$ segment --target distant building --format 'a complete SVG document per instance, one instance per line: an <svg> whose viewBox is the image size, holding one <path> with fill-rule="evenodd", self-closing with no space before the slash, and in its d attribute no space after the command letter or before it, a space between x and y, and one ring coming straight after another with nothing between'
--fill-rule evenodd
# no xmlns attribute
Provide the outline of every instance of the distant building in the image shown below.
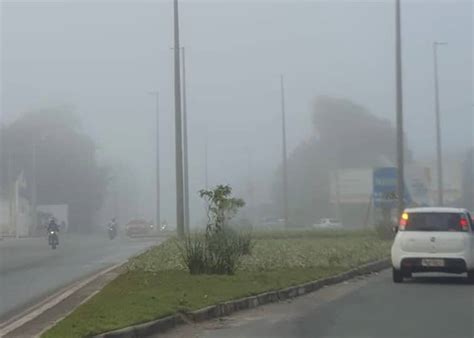
<svg viewBox="0 0 474 338"><path fill-rule="evenodd" d="M0 236L23 237L30 236L31 234L32 216L30 203L23 193L26 183L26 182L22 173L20 174L13 184L12 189L9 194L5 197L0 198Z"/></svg>

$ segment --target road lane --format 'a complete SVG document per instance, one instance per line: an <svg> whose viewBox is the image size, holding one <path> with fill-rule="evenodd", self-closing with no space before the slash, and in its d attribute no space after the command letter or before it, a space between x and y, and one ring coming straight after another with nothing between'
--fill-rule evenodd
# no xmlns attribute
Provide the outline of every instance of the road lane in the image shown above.
<svg viewBox="0 0 474 338"><path fill-rule="evenodd" d="M93 236L64 235L60 237L60 245L57 250L51 250L45 238L6 240L0 242L0 321L7 319L10 315L56 290L109 266L122 262L131 256L159 242L162 239L141 239L117 238L111 242L106 235L100 234Z"/></svg>
<svg viewBox="0 0 474 338"><path fill-rule="evenodd" d="M402 284L393 284L389 270L375 276L360 278L341 284L325 288L317 292L286 302L268 305L248 311L241 312L229 317L196 325L187 325L160 337L173 338L195 337L204 338L239 338L270 337L275 338L294 337L331 338L369 338L373 337L408 338L474 338L474 286L467 284L463 278L453 277L425 277L417 278Z"/></svg>

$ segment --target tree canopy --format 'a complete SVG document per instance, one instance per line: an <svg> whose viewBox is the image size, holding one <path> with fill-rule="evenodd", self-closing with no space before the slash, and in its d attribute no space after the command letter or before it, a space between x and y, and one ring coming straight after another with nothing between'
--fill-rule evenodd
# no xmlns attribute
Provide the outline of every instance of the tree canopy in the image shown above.
<svg viewBox="0 0 474 338"><path fill-rule="evenodd" d="M107 184L107 172L98 166L95 156L96 148L92 139L82 131L80 121L75 114L68 110L62 109L47 109L26 114L8 126L4 126L2 131L1 158L1 181L4 188L21 172L25 175L27 186L24 193L26 198L31 199L33 178L35 173L37 185L37 204L69 204L69 221L71 229L80 230L85 230L93 225L95 214L102 204ZM36 172L34 169L36 163Z"/></svg>
<svg viewBox="0 0 474 338"><path fill-rule="evenodd" d="M311 138L301 143L288 156L288 168L290 223L299 224L311 224L323 217L329 217L330 207L330 180L331 172L339 169L352 168L370 168L378 166L393 165L396 159L396 134L395 129L391 122L373 115L364 107L346 99L326 97L320 97L316 101L312 118L314 132ZM275 192L277 201L281 206L281 167L277 173L276 187ZM411 155L407 148L405 155L409 160Z"/></svg>

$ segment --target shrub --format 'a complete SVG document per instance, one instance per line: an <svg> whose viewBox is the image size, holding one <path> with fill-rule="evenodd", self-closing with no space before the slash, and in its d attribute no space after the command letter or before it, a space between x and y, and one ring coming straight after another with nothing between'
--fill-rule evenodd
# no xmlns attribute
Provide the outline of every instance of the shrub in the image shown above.
<svg viewBox="0 0 474 338"><path fill-rule="evenodd" d="M191 274L234 274L240 262L240 258L245 255L249 255L253 246L253 242L250 233L246 234L238 232L231 228L225 228L220 231L216 231L205 235L193 235L187 236L182 244L178 243L183 263L187 267Z"/></svg>
<svg viewBox="0 0 474 338"><path fill-rule="evenodd" d="M238 235L238 242L239 250L242 255L250 255L252 251L254 244L254 243L252 239L252 234L249 232L240 232Z"/></svg>
<svg viewBox="0 0 474 338"><path fill-rule="evenodd" d="M239 245L239 236L235 231L229 228L225 228L221 230L213 232L206 236L208 247L207 254L208 252L209 270L210 273L219 274L233 274L235 271L239 260L242 255Z"/></svg>
<svg viewBox="0 0 474 338"><path fill-rule="evenodd" d="M231 196L232 189L228 186L219 185L214 190L201 190L200 195L207 203L207 210L208 222L205 234L203 235L188 236L184 241L184 245L180 247L183 261L188 268L191 274L200 274L204 273L213 274L234 274L241 256L250 254L252 247L252 241L250 233L238 232L231 228L228 223L230 219L237 214L238 210L245 205L243 200Z"/></svg>
<svg viewBox="0 0 474 338"><path fill-rule="evenodd" d="M202 274L207 272L208 266L208 258L205 237L198 235L191 235L186 237L184 241L183 246L177 245L180 249L181 255L183 262L187 267L191 274Z"/></svg>

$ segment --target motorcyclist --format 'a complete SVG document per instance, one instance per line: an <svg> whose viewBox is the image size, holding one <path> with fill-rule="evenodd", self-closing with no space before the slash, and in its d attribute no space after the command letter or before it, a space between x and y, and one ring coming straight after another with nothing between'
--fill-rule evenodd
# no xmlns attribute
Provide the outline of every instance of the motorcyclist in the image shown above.
<svg viewBox="0 0 474 338"><path fill-rule="evenodd" d="M117 225L116 218L112 218L112 219L108 225L109 234L113 234L111 238L111 239L114 238L117 233Z"/></svg>
<svg viewBox="0 0 474 338"><path fill-rule="evenodd" d="M59 226L56 222L54 218L51 218L51 219L47 227L48 232L54 231L55 232L59 232Z"/></svg>
<svg viewBox="0 0 474 338"><path fill-rule="evenodd" d="M55 240L56 238L56 244L59 244L59 240L57 234L60 231L59 226L56 221L54 217L52 217L47 227L48 234L50 234L52 232L56 233ZM52 239L51 234L49 237L49 241L53 240Z"/></svg>
<svg viewBox="0 0 474 338"><path fill-rule="evenodd" d="M111 228L115 230L117 230L117 225L116 218L112 218L112 219L109 224L109 228Z"/></svg>

